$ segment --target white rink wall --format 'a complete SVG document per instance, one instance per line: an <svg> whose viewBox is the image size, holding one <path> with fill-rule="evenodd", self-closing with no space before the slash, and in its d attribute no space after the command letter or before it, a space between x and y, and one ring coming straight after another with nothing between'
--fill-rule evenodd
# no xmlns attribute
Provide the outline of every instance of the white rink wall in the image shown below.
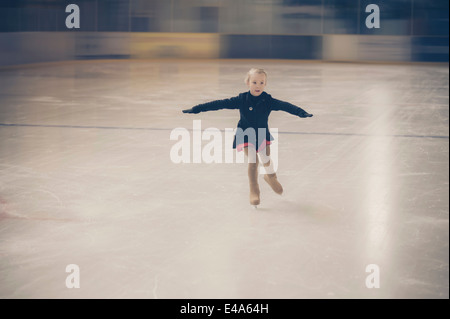
<svg viewBox="0 0 450 319"><path fill-rule="evenodd" d="M63 32L21 32L19 33L0 33L0 67L5 66L25 64L71 60L75 59L75 34Z"/></svg>

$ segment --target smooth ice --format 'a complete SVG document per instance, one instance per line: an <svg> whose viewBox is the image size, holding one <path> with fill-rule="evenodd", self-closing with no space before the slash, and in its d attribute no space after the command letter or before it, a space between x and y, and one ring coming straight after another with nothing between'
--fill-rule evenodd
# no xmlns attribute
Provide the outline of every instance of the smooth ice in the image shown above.
<svg viewBox="0 0 450 319"><path fill-rule="evenodd" d="M304 63L291 61L235 60L155 60L151 61L79 61L0 70L0 298L449 298L449 65L421 65ZM277 196L260 177L261 205L256 211L250 204L246 164L174 164L169 157L174 142L169 139L171 131L177 127L192 130L193 120L202 120L202 128L235 129L239 116L237 111L229 110L192 115L182 114L181 110L203 102L234 96L245 91L244 76L251 67L264 67L269 73L267 92L279 99L291 102L314 114L312 119L303 119L281 112L271 113L269 126L278 129L278 177L285 190L284 197ZM80 268L80 288L66 288L66 267L74 263ZM366 284L374 273L365 271L369 265L378 265L380 288L368 288Z"/></svg>

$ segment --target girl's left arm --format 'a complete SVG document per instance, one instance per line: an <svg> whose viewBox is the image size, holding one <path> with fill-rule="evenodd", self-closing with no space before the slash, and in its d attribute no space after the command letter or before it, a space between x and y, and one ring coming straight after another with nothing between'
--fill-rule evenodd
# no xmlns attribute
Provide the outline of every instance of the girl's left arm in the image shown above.
<svg viewBox="0 0 450 319"><path fill-rule="evenodd" d="M307 112L301 108L290 103L272 98L271 105L271 110L276 111L284 111L289 113L303 118L311 117L314 115Z"/></svg>

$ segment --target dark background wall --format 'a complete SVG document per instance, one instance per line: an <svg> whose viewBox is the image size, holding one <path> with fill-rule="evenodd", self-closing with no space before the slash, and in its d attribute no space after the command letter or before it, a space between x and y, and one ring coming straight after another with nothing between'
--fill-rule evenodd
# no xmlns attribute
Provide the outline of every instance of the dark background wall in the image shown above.
<svg viewBox="0 0 450 319"><path fill-rule="evenodd" d="M324 37L332 35L385 36L406 36L411 46L411 61L422 61L448 62L449 12L449 0L443 0L70 0L0 0L0 32L105 32L210 33L219 34L221 44L220 57L239 58L271 58L322 59L326 53L323 46ZM71 3L77 4L81 11L81 28L77 30L68 30L65 25L66 16L65 7ZM381 12L381 29L368 29L365 24L366 16L365 7L371 3L379 5Z"/></svg>
<svg viewBox="0 0 450 319"><path fill-rule="evenodd" d="M66 5L73 3L80 6L82 14L82 27L80 31L133 32L195 32L249 34L287 34L291 35L302 34L312 35L331 34L380 34L422 36L448 36L449 0L70 0L1 0L0 5L0 32L57 31L67 31L64 22L66 15L64 11ZM381 8L383 27L379 29L366 29L365 24L365 7L371 3L376 4Z"/></svg>

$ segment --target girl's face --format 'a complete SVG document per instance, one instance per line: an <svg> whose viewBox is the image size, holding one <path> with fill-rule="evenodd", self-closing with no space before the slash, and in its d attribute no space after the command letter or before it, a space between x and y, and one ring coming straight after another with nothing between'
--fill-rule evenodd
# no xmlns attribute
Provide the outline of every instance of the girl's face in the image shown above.
<svg viewBox="0 0 450 319"><path fill-rule="evenodd" d="M255 74L250 77L250 78L247 84L250 90L250 92L253 96L257 96L261 95L265 88L266 84L266 78L265 74Z"/></svg>

